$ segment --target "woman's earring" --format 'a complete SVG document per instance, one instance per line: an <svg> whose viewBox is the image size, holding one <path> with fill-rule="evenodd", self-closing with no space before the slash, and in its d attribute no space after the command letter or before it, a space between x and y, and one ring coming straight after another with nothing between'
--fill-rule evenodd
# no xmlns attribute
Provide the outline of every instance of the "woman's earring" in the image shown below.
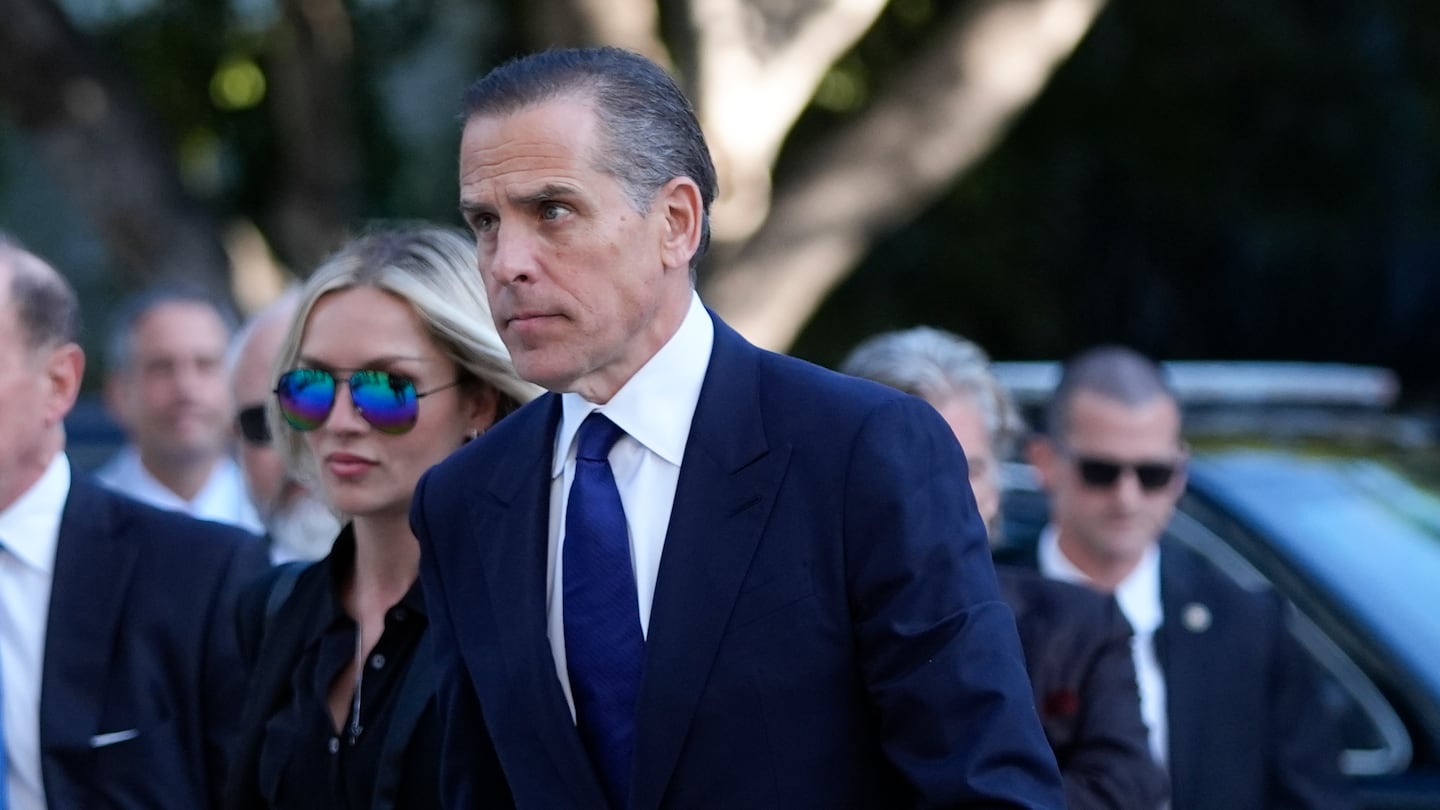
<svg viewBox="0 0 1440 810"><path fill-rule="evenodd" d="M476 428L471 428L468 432L466 439L467 442L476 439L483 432Z"/></svg>

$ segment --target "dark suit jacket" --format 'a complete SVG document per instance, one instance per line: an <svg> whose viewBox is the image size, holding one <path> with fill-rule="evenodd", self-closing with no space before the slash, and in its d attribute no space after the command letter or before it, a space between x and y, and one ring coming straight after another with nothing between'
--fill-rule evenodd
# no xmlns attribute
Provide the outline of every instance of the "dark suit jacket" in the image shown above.
<svg viewBox="0 0 1440 810"><path fill-rule="evenodd" d="M1131 646L1132 631L1113 597L1103 596L1083 587L1045 579L1034 571L1003 565L996 568L1002 594L1014 612L1035 700L1044 730L1057 758L1064 781L1069 810L1114 809L1155 810L1168 795L1168 777L1151 759L1146 728L1141 717Z"/></svg>
<svg viewBox="0 0 1440 810"><path fill-rule="evenodd" d="M45 644L40 714L40 740L43 781L50 808L132 808L190 810L217 804L222 784L222 767L233 735L244 686L233 629L234 600L240 588L269 567L262 542L240 530L143 505L110 491L76 469L61 521ZM92 743L103 734L116 741L97 746Z"/></svg>
<svg viewBox="0 0 1440 810"><path fill-rule="evenodd" d="M288 593L279 604L271 602L272 589L285 568L275 568L275 575L252 586L241 596L238 621L242 656L252 671L242 716L240 738L227 786L224 807L228 810L250 810L266 806L259 787L259 757L266 721L290 699L290 686L294 669L307 643L319 633L335 599L328 561L292 564L301 567ZM396 805L404 775L405 754L425 710L433 705L435 697L434 656L428 644L428 630L410 659L386 727L370 810L388 810Z"/></svg>
<svg viewBox="0 0 1440 810"><path fill-rule="evenodd" d="M1196 553L1177 543L1163 540L1160 567L1163 624L1156 636L1157 652L1166 680L1172 810L1230 810L1234 808L1350 808L1347 786L1338 771L1339 744L1336 728L1318 695L1312 666L1285 626L1283 601L1271 591L1246 591ZM1032 547L1001 558L1035 567L1036 551Z"/></svg>
<svg viewBox="0 0 1440 810"><path fill-rule="evenodd" d="M753 348L717 319L714 348L686 447L654 595L638 711L633 808L801 808L947 806L1056 808L1065 801L1056 766L1035 715L1011 613L999 599L982 524L968 493L965 462L953 435L934 409L916 398ZM546 634L547 527L553 435L560 414L559 397L546 396L508 417L422 478L412 506L412 524L422 544L422 573L441 673L441 714L447 718L441 784L449 807L483 807L490 788L483 780L502 774L522 808L600 808L605 802L563 697Z"/></svg>

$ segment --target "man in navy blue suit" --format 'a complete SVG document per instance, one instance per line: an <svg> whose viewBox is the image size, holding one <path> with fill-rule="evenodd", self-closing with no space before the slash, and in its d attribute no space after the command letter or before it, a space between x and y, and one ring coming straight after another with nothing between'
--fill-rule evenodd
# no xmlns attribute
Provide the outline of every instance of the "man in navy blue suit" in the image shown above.
<svg viewBox="0 0 1440 810"><path fill-rule="evenodd" d="M231 611L238 590L268 566L263 546L246 532L146 506L113 492L71 466L64 451L64 417L73 405L83 376L84 356L77 343L78 307L73 290L53 269L0 233L0 663L5 765L0 776L11 810L90 808L193 810L218 803L224 760L235 728L244 687Z"/></svg>
<svg viewBox="0 0 1440 810"><path fill-rule="evenodd" d="M716 176L693 110L668 75L643 57L612 49L549 51L496 68L468 91L460 160L461 209L479 244L479 265L497 325L521 375L552 390L431 471L416 491L410 520L422 545L422 578L442 675L442 791L448 807L478 807L506 798L525 808L1063 807L1063 791L1030 695L1013 618L999 597L982 524L968 491L965 459L944 421L921 400L754 348L702 306L692 274L705 248Z"/></svg>
<svg viewBox="0 0 1440 810"><path fill-rule="evenodd" d="M1283 602L1271 591L1247 591L1188 548L1162 538L1185 483L1186 448L1181 438L1181 413L1158 365L1128 348L1103 345L1067 361L1047 412L1047 436L1032 445L1032 459L1049 498L1052 519L1035 548L1015 554L1014 561L1036 566L1045 575L1113 592L1135 631L1134 658L1152 756L1170 772L1173 810L1223 810L1229 808L1343 808L1351 806L1338 771L1338 741L1335 727L1320 701L1310 666L1286 627Z"/></svg>

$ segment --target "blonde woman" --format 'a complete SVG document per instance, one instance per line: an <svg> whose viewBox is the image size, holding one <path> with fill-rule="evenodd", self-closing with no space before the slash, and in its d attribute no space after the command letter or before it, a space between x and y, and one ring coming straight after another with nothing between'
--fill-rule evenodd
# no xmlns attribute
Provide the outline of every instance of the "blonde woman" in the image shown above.
<svg viewBox="0 0 1440 810"><path fill-rule="evenodd" d="M275 398L268 404L271 427L288 467L313 485L345 522L328 558L303 569L292 569L250 593L242 606L241 637L253 668L245 722L227 793L230 808L435 808L440 734L434 700L435 681L425 640L426 612L417 578L420 551L407 519L417 479L431 466L539 392L517 377L492 322L469 239L451 230L417 226L375 232L354 240L317 270L304 287L298 311L277 360Z"/></svg>

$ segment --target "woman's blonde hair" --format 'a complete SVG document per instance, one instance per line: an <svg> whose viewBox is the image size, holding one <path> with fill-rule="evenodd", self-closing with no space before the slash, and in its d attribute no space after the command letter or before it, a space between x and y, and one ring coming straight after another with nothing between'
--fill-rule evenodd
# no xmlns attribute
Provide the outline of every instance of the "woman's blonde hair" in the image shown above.
<svg viewBox="0 0 1440 810"><path fill-rule="evenodd" d="M457 230L432 225L408 224L376 228L348 242L314 272L302 287L296 313L282 345L271 378L297 367L306 323L317 301L329 293L364 286L387 292L407 303L442 353L457 364L466 383L488 385L497 392L496 420L542 393L542 389L520 378L495 328L478 270L474 242ZM286 467L303 480L314 480L317 470L302 436L283 419L272 396L267 403L267 418Z"/></svg>

